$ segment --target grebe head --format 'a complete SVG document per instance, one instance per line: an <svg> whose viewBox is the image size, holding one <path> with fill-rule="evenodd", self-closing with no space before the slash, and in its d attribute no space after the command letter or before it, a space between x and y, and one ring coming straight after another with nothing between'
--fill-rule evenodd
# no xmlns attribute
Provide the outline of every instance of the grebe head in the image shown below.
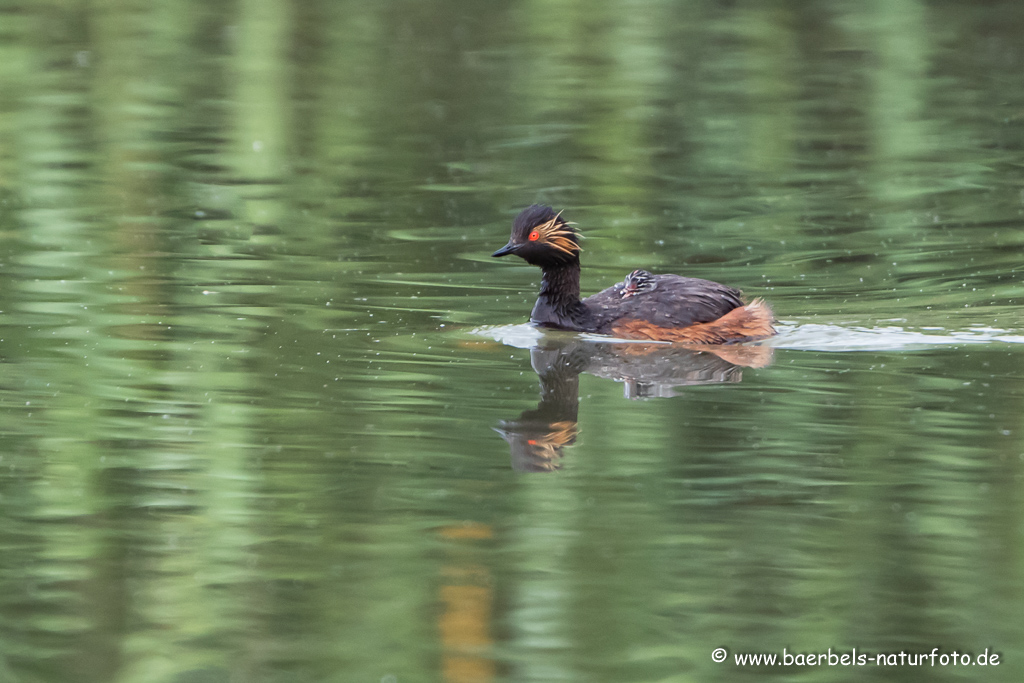
<svg viewBox="0 0 1024 683"><path fill-rule="evenodd" d="M529 263L543 267L570 263L578 261L580 249L578 233L550 207L541 205L532 205L522 211L514 220L510 239L506 245L491 255L497 257L513 254L521 257Z"/></svg>

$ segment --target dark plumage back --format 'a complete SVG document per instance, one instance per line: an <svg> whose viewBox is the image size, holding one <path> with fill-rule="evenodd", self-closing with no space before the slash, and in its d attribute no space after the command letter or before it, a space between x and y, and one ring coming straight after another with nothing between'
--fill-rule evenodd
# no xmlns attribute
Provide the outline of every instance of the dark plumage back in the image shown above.
<svg viewBox="0 0 1024 683"><path fill-rule="evenodd" d="M711 281L674 275L652 275L656 288L625 298L612 287L583 300L594 315L600 332L609 333L603 326L621 318L631 318L643 320L662 327L682 327L712 321L743 305L739 290Z"/></svg>

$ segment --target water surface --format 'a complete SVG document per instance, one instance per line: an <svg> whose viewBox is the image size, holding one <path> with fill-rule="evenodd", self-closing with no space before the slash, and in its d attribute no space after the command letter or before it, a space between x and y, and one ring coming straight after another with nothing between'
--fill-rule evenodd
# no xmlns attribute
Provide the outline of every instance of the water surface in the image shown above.
<svg viewBox="0 0 1024 683"><path fill-rule="evenodd" d="M1013 2L625 2L127 3L111 7L33 3L0 11L0 681L691 681L806 677L815 680L1020 680L1022 672L1024 411L1024 181L1024 8ZM554 204L584 232L584 292L609 286L637 267L723 281L772 302L781 335L757 347L716 353L543 332L525 325L540 275L532 266L488 257L506 241L512 216L533 201ZM998 652L997 666L737 667L732 654L792 652Z"/></svg>

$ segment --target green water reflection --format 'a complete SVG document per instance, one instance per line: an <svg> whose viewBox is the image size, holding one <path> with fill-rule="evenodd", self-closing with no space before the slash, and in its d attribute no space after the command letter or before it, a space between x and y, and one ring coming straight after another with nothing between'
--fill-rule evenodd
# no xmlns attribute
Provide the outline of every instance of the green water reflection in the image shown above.
<svg viewBox="0 0 1024 683"><path fill-rule="evenodd" d="M1024 494L1024 311L1024 153L1024 7L1020 3L611 1L210 3L128 1L0 4L0 681L452 681L690 681L802 676L812 680L1020 680L1024 669ZM559 206L585 233L583 289L592 293L639 267L724 281L772 301L783 330L757 361L663 349L649 354L564 335L537 335L524 326L539 279L535 268L490 260L518 209L538 200ZM711 661L716 647L730 651L999 652L998 667L744 667Z"/></svg>

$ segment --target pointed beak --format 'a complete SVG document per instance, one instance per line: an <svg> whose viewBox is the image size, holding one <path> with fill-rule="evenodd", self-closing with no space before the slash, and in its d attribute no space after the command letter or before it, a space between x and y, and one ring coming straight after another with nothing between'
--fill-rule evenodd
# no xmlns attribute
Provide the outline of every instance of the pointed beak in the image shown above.
<svg viewBox="0 0 1024 683"><path fill-rule="evenodd" d="M499 257L514 253L518 247L510 241L510 242L492 254L492 257Z"/></svg>

